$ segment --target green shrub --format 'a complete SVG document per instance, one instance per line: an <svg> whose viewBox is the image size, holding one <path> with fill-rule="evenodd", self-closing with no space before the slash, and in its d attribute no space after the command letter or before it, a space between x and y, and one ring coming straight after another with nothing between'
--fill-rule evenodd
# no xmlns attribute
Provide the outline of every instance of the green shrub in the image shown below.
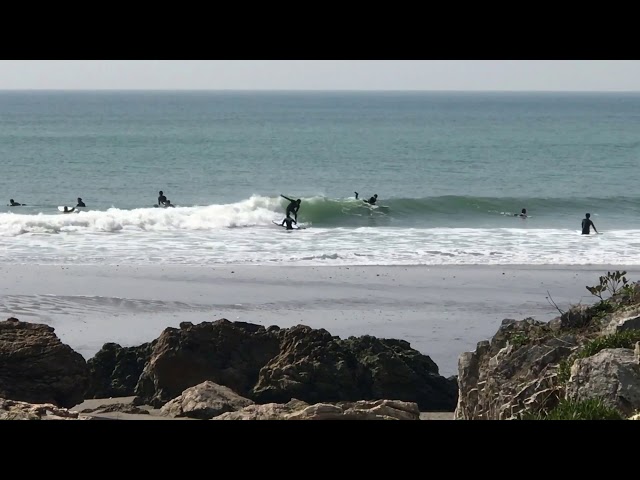
<svg viewBox="0 0 640 480"><path fill-rule="evenodd" d="M624 420L624 418L617 410L606 405L600 399L591 399L580 401L562 400L555 408L548 412L527 412L520 417L521 420Z"/></svg>

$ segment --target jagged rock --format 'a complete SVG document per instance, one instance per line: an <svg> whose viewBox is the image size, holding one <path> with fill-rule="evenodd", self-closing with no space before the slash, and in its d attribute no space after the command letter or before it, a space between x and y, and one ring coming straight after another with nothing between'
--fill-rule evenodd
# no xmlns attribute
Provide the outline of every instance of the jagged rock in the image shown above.
<svg viewBox="0 0 640 480"><path fill-rule="evenodd" d="M219 385L210 381L206 381L202 383L187 389L178 397L165 404L161 409L161 415L175 417L187 417L201 419L209 419L224 413L239 410L247 406L254 404L254 402L246 398L240 396L227 387Z"/></svg>
<svg viewBox="0 0 640 480"><path fill-rule="evenodd" d="M603 335L611 334L636 329L640 329L640 305L632 305L621 309L607 316L607 323L603 330Z"/></svg>
<svg viewBox="0 0 640 480"><path fill-rule="evenodd" d="M48 325L22 322L15 318L0 322L0 397L40 404L50 404L70 408L83 401L88 382L88 368L83 357L58 339L53 328Z"/></svg>
<svg viewBox="0 0 640 480"><path fill-rule="evenodd" d="M285 404L272 403L264 404L256 404L248 406L239 411L224 413L211 419L213 420L283 420L287 415L299 410L303 409L309 406L307 403L296 399L293 399Z"/></svg>
<svg viewBox="0 0 640 480"><path fill-rule="evenodd" d="M352 401L356 399L382 399L392 397L399 400L416 402L422 410L440 411L452 411L455 405L457 392L456 384L439 375L437 365L427 356L411 348L408 342L400 340L380 339L371 336L353 337L343 340L333 336L323 329L316 330L301 325L281 330L280 353L261 370L258 382L253 392L255 400L260 403L271 402L282 403L292 398L298 398L308 402L323 402Z"/></svg>
<svg viewBox="0 0 640 480"><path fill-rule="evenodd" d="M185 390L208 380L228 387L242 396L248 397L257 380L259 371L279 350L279 340L277 335L267 332L263 326L242 322L231 322L225 319L212 322L205 322L195 325L189 322L182 322L179 329L173 328L166 328L156 341L149 361L145 366L135 390L135 404L147 404L158 408L179 395Z"/></svg>
<svg viewBox="0 0 640 480"><path fill-rule="evenodd" d="M84 398L101 398L135 396L135 388L145 366L149 360L155 341L135 347L122 347L115 343L106 343L87 363L89 370L89 385Z"/></svg>
<svg viewBox="0 0 640 480"><path fill-rule="evenodd" d="M599 399L609 406L617 409L627 416L634 414L640 407L640 366L634 353L631 349L617 348L615 349L605 349L590 357L576 360L571 368L571 375L566 388L566 399L578 401L592 399Z"/></svg>
<svg viewBox="0 0 640 480"><path fill-rule="evenodd" d="M87 420L91 418L89 417L49 403L41 404L33 404L26 402L11 400L0 398L0 420Z"/></svg>
<svg viewBox="0 0 640 480"><path fill-rule="evenodd" d="M318 403L310 406L304 402L293 400L286 404L280 404L272 403L264 405L252 405L236 412L226 413L216 417L212 420L254 420L258 419L273 420L420 420L420 412L416 403L384 399L385 400L330 403Z"/></svg>
<svg viewBox="0 0 640 480"><path fill-rule="evenodd" d="M476 352L465 352L459 357L458 368L459 394L454 419L503 419L516 418L526 411L541 408L553 408L560 398L556 372L559 361L568 357L578 344L578 340L574 334L567 333L563 335L561 329L529 318L521 321L505 319L491 341L478 342Z"/></svg>
<svg viewBox="0 0 640 480"><path fill-rule="evenodd" d="M107 413L116 412L130 414L149 414L148 409L140 408L131 404L123 403L113 403L115 404L102 405L95 408L90 408L84 409L79 413Z"/></svg>
<svg viewBox="0 0 640 480"><path fill-rule="evenodd" d="M341 340L322 329L317 330L301 325L285 329L271 328L267 330L262 326L222 319L197 325L182 323L180 329L170 328L165 330L157 340L136 388L135 404L149 404L159 408L188 388L208 380L230 388L239 395L261 403L284 403L295 397L309 403L382 399L389 398L417 403L422 410L441 411L453 411L457 397L457 384L439 375L437 365L427 356L413 349L404 341L366 336Z"/></svg>

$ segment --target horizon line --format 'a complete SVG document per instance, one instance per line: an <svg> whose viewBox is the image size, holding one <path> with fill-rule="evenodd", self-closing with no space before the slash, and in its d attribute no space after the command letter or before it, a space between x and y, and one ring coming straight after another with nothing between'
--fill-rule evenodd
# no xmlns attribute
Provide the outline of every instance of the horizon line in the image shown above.
<svg viewBox="0 0 640 480"><path fill-rule="evenodd" d="M256 89L232 89L176 88L168 89L170 88L0 88L0 92L32 92L36 91L45 92L321 92L325 93L336 92L368 92L375 93L379 92L392 93L640 93L640 90L564 90L554 90L498 89L455 90L441 89L298 89L292 88Z"/></svg>

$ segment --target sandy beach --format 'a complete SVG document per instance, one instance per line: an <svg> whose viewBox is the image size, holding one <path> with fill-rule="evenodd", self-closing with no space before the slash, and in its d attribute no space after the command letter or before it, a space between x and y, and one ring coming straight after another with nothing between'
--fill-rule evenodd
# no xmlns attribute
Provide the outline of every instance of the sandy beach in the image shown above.
<svg viewBox="0 0 640 480"><path fill-rule="evenodd" d="M327 329L330 333L343 337L368 334L380 337L403 339L436 362L444 376L457 374L457 358L462 352L475 349L476 342L492 337L503 318L521 319L529 316L546 322L559 314L547 300L547 290L562 310L576 303L591 304L595 299L584 286L597 284L599 276L610 270L627 270L630 282L639 279L640 267L607 266L546 267L518 266L375 266L357 267L247 266L201 267L155 266L70 266L2 265L0 273L5 280L0 287L0 312L4 318L14 316L24 321L39 322L51 325L61 340L89 359L107 342L115 342L127 347L155 339L164 328L186 321L197 323L221 318L284 327L300 324Z"/></svg>

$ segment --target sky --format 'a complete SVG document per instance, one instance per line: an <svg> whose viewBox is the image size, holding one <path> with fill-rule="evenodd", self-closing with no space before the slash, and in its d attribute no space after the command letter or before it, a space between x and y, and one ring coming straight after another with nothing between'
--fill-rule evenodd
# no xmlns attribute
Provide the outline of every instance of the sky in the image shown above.
<svg viewBox="0 0 640 480"><path fill-rule="evenodd" d="M391 60L107 60L0 60L0 90L284 90L385 90L470 91L640 91L640 60Z"/></svg>

